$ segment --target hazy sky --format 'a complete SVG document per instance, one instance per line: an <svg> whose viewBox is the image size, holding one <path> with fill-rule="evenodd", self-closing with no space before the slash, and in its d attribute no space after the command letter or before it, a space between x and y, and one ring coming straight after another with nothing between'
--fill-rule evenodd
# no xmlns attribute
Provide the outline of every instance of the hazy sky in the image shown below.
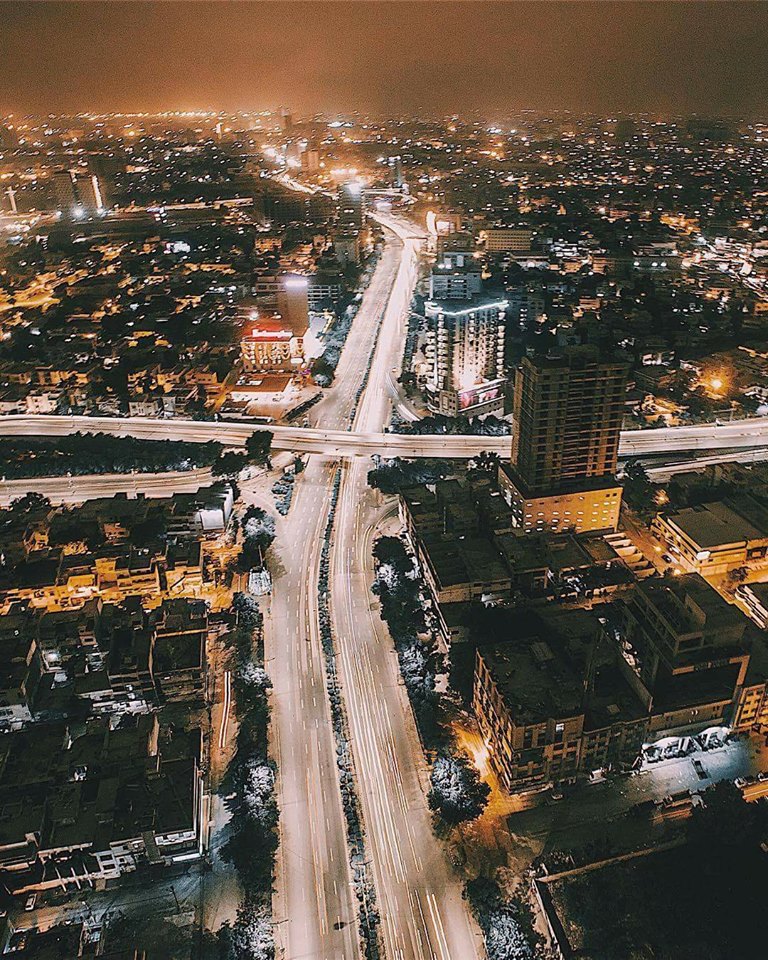
<svg viewBox="0 0 768 960"><path fill-rule="evenodd" d="M33 111L200 108L251 109L289 104L296 112L349 110L446 112L478 110L489 119L520 108L719 113L768 117L768 4L757 2L543 2L380 2L376 0L230 3L184 2L22 2L0 3L0 110Z"/></svg>

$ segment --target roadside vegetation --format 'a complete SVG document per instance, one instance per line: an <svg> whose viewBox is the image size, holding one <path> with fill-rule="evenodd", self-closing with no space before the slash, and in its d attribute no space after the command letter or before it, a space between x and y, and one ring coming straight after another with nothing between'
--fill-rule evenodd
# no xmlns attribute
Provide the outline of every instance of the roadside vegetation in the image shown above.
<svg viewBox="0 0 768 960"><path fill-rule="evenodd" d="M381 537L375 542L373 551L377 574L372 590L380 598L382 618L386 621L397 650L401 672L409 697L423 747L433 761L428 804L445 825L452 826L474 819L481 815L487 803L489 788L480 778L475 768L455 750L443 703L436 689L436 676L440 663L431 628L426 621L421 595L421 582L414 561L398 537Z"/></svg>
<svg viewBox="0 0 768 960"><path fill-rule="evenodd" d="M484 436L506 436L511 434L511 427L509 423L493 415L484 418L450 417L437 414L412 421L404 420L394 412L391 423L391 428L393 432L401 434L418 435L461 435Z"/></svg>
<svg viewBox="0 0 768 960"><path fill-rule="evenodd" d="M532 910L522 898L505 896L496 881L481 877L466 883L464 894L483 933L488 960L536 960L544 955L544 945L541 937L534 928Z"/></svg>
<svg viewBox="0 0 768 960"><path fill-rule="evenodd" d="M210 466L213 476L236 476L247 464L260 465L267 463L273 435L268 431L255 431L247 440L244 452L225 451L219 441L195 442L171 440L146 440L100 433L80 433L52 438L46 437L5 437L0 450L0 475L9 480L26 478L138 473L182 472Z"/></svg>
<svg viewBox="0 0 768 960"><path fill-rule="evenodd" d="M381 460L368 474L368 485L386 494L395 494L408 487L434 483L451 475L455 469L452 461L440 459L429 459L407 460L399 458L388 460Z"/></svg>
<svg viewBox="0 0 768 960"><path fill-rule="evenodd" d="M76 433L71 435L52 438L42 437L5 437L0 448L0 474L7 480L38 477L139 472L146 473L173 471L187 471L212 465L221 455L222 445L214 440L203 443L166 440L139 440L132 437L118 437L100 433Z"/></svg>

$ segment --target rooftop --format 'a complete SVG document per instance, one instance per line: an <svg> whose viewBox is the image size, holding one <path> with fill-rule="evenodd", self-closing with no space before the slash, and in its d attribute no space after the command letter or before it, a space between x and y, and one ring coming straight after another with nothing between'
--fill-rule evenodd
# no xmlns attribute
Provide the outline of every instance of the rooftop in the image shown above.
<svg viewBox="0 0 768 960"><path fill-rule="evenodd" d="M480 646L478 651L516 722L522 725L543 722L552 718L564 718L579 715L584 707L587 673L590 657L598 634L598 622L591 612L584 610L556 610L539 615L540 626L537 633L510 637L506 642Z"/></svg>
<svg viewBox="0 0 768 960"><path fill-rule="evenodd" d="M768 514L763 507L750 497L744 497L737 500L716 501L684 509L666 515L667 520L683 532L687 538L703 550L716 548L727 545L764 539L768 536Z"/></svg>
<svg viewBox="0 0 768 960"><path fill-rule="evenodd" d="M736 606L730 604L697 573L650 579L638 584L637 591L646 598L679 633L696 632L702 630L713 636L727 632L731 638L734 631L742 633L748 624L747 619Z"/></svg>

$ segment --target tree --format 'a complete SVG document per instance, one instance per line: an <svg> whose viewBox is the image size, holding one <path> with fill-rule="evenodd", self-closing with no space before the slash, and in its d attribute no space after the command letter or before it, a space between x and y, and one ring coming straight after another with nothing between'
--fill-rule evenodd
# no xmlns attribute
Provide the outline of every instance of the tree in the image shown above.
<svg viewBox="0 0 768 960"><path fill-rule="evenodd" d="M247 458L246 454L229 451L220 455L211 467L211 475L217 477L225 477L229 479L235 479L247 464Z"/></svg>
<svg viewBox="0 0 768 960"><path fill-rule="evenodd" d="M471 468L478 473L483 473L495 476L498 471L500 459L497 453L490 453L486 451L482 451L478 456L471 461Z"/></svg>
<svg viewBox="0 0 768 960"><path fill-rule="evenodd" d="M699 848L715 860L718 870L720 857L740 857L740 852L757 846L768 821L765 809L761 804L747 802L739 788L731 781L723 780L710 787L703 795L704 806L695 807L688 825L688 839L693 848Z"/></svg>
<svg viewBox="0 0 768 960"><path fill-rule="evenodd" d="M238 560L238 568L243 571L258 567L263 563L264 553L275 539L275 519L260 507L250 506L245 514L242 522L243 544L240 556Z"/></svg>
<svg viewBox="0 0 768 960"><path fill-rule="evenodd" d="M428 794L428 805L448 823L452 825L475 819L481 815L486 807L490 789L488 785L481 780L477 771L465 758L444 756L436 760L431 773L431 788Z"/></svg>
<svg viewBox="0 0 768 960"><path fill-rule="evenodd" d="M258 824L259 828L265 832L272 830L277 825L278 813L274 792L275 774L273 769L269 764L253 759L244 763L241 808L246 817Z"/></svg>
<svg viewBox="0 0 768 960"><path fill-rule="evenodd" d="M399 537L383 536L377 539L373 548L373 554L376 561L380 564L388 564L395 568L401 575L412 571L412 563Z"/></svg>
<svg viewBox="0 0 768 960"><path fill-rule="evenodd" d="M254 431L246 441L246 455L249 462L255 464L262 464L266 462L269 456L274 434L271 431L263 430Z"/></svg>
<svg viewBox="0 0 768 960"><path fill-rule="evenodd" d="M252 506L245 513L242 527L244 540L251 541L265 550L275 540L275 519L261 508Z"/></svg>
<svg viewBox="0 0 768 960"><path fill-rule="evenodd" d="M378 467L369 471L367 480L368 485L387 494L396 493L409 486L418 486L433 483L444 478L451 473L452 467L450 461L421 459L413 461L403 460L397 458L387 461L381 461Z"/></svg>
<svg viewBox="0 0 768 960"><path fill-rule="evenodd" d="M273 960L275 953L271 917L267 909L258 909L254 904L247 904L238 910L237 917L233 925L225 924L219 935L223 946L222 960Z"/></svg>
<svg viewBox="0 0 768 960"><path fill-rule="evenodd" d="M506 899L502 896L498 883L482 877L466 883L465 896L468 900L483 932L489 960L530 960L539 955L540 938L535 932L529 908L521 902Z"/></svg>
<svg viewBox="0 0 768 960"><path fill-rule="evenodd" d="M259 605L255 598L245 593L239 592L233 595L232 609L237 616L239 622L243 624L246 628L253 630L260 626L262 620Z"/></svg>
<svg viewBox="0 0 768 960"><path fill-rule="evenodd" d="M655 492L654 487L649 478L646 470L641 462L633 458L625 464L623 480L624 494L630 506L643 516L656 510Z"/></svg>
<svg viewBox="0 0 768 960"><path fill-rule="evenodd" d="M16 514L29 513L35 511L48 509L52 508L50 500L38 492L30 492L12 501L8 509Z"/></svg>

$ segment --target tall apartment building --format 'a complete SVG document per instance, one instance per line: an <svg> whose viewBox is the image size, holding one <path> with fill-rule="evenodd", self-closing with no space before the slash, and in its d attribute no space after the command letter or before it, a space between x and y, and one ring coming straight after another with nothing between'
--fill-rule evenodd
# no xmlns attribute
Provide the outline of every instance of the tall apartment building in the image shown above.
<svg viewBox="0 0 768 960"><path fill-rule="evenodd" d="M513 511L517 525L528 531L563 531L616 530L622 493L614 478L617 460L628 368L622 361L602 359L593 347L568 347L556 356L524 358L516 376L513 411L513 448L511 464L503 464L499 474L500 487Z"/></svg>
<svg viewBox="0 0 768 960"><path fill-rule="evenodd" d="M100 179L95 173L87 176L78 175L73 169L62 169L54 173L53 180L56 204L58 209L64 217L79 219L89 215L100 213L105 209L106 204Z"/></svg>
<svg viewBox="0 0 768 960"><path fill-rule="evenodd" d="M281 276L278 281L275 298L277 311L287 323L288 327L295 336L302 337L306 334L309 324L309 299L308 295L309 281L307 277L293 274Z"/></svg>
<svg viewBox="0 0 768 960"><path fill-rule="evenodd" d="M53 175L53 182L55 198L57 209L61 211L62 215L67 217L71 216L76 209L79 203L79 199L75 187L75 177L72 171L68 169L57 170Z"/></svg>
<svg viewBox="0 0 768 960"><path fill-rule="evenodd" d="M301 169L308 173L316 173L320 168L320 154L318 149L314 148L308 148L302 151L300 158Z"/></svg>
<svg viewBox="0 0 768 960"><path fill-rule="evenodd" d="M468 306L459 309L450 301L429 301L426 306L427 327L426 352L429 369L426 386L429 409L447 416L474 416L503 412L505 376L503 362L506 300L485 301L474 298Z"/></svg>

